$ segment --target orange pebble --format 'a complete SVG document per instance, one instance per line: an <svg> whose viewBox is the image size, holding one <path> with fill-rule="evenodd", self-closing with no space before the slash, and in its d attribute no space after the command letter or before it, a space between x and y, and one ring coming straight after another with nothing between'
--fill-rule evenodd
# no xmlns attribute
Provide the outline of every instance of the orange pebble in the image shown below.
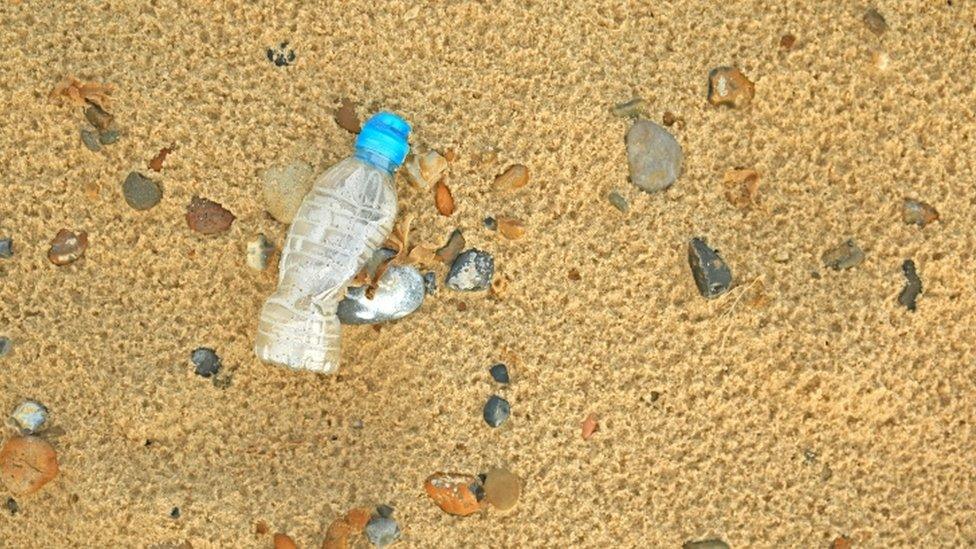
<svg viewBox="0 0 976 549"><path fill-rule="evenodd" d="M59 471L56 453L52 446L42 439L32 436L10 438L0 450L0 479L9 490L16 494L29 494L37 491L52 479L56 477Z"/></svg>
<svg viewBox="0 0 976 549"><path fill-rule="evenodd" d="M297 546L293 540L287 535L283 533L276 533L273 537L273 545L274 549L297 549Z"/></svg>
<svg viewBox="0 0 976 549"><path fill-rule="evenodd" d="M587 441L598 429L599 427L596 415L591 413L585 419L582 423L582 438Z"/></svg>
<svg viewBox="0 0 976 549"><path fill-rule="evenodd" d="M458 473L445 473L439 472L429 476L425 483L425 490L429 497L446 513L461 516L466 516L474 513L481 508L481 504L475 494L474 490L480 490L481 482L477 477Z"/></svg>

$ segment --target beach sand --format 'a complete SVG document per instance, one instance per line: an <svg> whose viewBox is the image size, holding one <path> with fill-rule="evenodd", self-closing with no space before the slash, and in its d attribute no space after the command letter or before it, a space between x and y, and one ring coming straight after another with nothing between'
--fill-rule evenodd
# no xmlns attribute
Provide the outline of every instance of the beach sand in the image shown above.
<svg viewBox="0 0 976 549"><path fill-rule="evenodd" d="M50 420L40 435L56 448L62 472L37 494L17 498L17 514L0 509L0 546L13 547L270 547L273 532L286 532L302 547L319 547L332 520L358 505L391 504L406 547L671 547L713 537L736 547L826 547L843 535L857 547L963 546L976 544L974 274L974 63L976 7L970 0L877 3L890 28L879 37L861 22L867 4L832 2L513 2L353 3L57 2L7 1L0 8L0 237L13 237L15 256L0 260L0 334L12 338L13 350L0 360L0 411L33 397L50 408ZM361 118L386 108L411 121L413 148L457 152L448 177L458 210L449 218L436 213L431 192L398 180L401 213L414 215L412 238L439 246L458 227L470 246L493 253L504 293L461 294L442 287L417 313L391 325L345 327L339 374L324 377L261 364L251 353L258 309L275 287L276 268L258 273L244 265L245 244L259 231L280 247L288 228L264 213L259 174L269 166L301 158L321 171L350 153L353 139L332 117L342 98L356 100ZM631 121L611 115L611 106L638 96L647 102L646 116L660 123L667 110L681 120L670 128L685 152L679 181L663 193L645 194L629 184L624 135ZM441 512L424 494L424 478L437 471L477 474L502 465L526 483L518 508L458 518ZM67 75L114 86L110 106L123 137L96 153L82 145L83 109L47 95ZM687 242L698 235L718 249L733 271L734 289L714 301L699 296L688 265ZM708 71L734 65L755 83L755 99L744 109L717 108L705 101ZM189 230L183 214L194 195L219 202L237 217L229 231L209 238ZM741 211L724 198L723 174L736 166L760 172L759 206ZM159 180L165 194L157 207L137 212L122 200L121 183L132 169ZM61 228L89 233L85 258L60 268L47 261L49 242ZM865 251L865 262L843 272L823 268L821 254L850 237ZM913 259L925 288L914 314L898 304L904 259ZM491 192L491 180L513 162L529 166L530 184L509 196ZM189 354L201 345L215 349L224 363L217 384L194 374ZM901 222L905 196L934 205L942 219L923 228ZM520 218L528 227L525 238L511 242L481 225L487 215ZM492 393L510 400L513 415L497 430L483 423L481 407ZM497 360L509 364L513 382L502 388L487 373ZM280 68L265 56L284 40L296 57ZM145 166L160 148L176 145L158 174ZM590 412L599 416L599 430L584 442L579 425ZM615 188L631 202L625 215L605 198ZM797 37L789 52L779 45L787 32Z"/></svg>

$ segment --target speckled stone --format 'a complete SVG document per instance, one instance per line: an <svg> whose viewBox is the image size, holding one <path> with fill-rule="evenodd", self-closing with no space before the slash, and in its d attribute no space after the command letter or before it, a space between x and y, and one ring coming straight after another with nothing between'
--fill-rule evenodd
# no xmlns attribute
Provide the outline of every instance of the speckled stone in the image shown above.
<svg viewBox="0 0 976 549"><path fill-rule="evenodd" d="M196 374L206 378L211 376L217 374L221 366L221 360L214 350L206 347L201 347L194 350L191 354L191 361L194 365Z"/></svg>
<svg viewBox="0 0 976 549"><path fill-rule="evenodd" d="M696 284L701 295L708 299L717 297L725 293L730 289L732 282L732 275L728 266L715 250L711 249L702 238L694 238L689 242L688 251L689 264Z"/></svg>
<svg viewBox="0 0 976 549"><path fill-rule="evenodd" d="M486 423L493 428L497 428L507 420L510 415L511 409L509 402L503 398L493 394L487 401L483 410L483 417Z"/></svg>
<svg viewBox="0 0 976 549"><path fill-rule="evenodd" d="M153 207L159 203L162 197L162 191L158 183L147 177L137 172L130 172L124 181L122 186L123 196L128 205L134 209L139 210L147 210Z"/></svg>
<svg viewBox="0 0 976 549"><path fill-rule="evenodd" d="M364 532L368 540L376 547L385 547L394 543L400 536L400 530L396 521L392 518L381 516L375 516L365 525Z"/></svg>
<svg viewBox="0 0 976 549"><path fill-rule="evenodd" d="M27 400L20 403L14 410L11 416L23 434L33 434L40 430L43 425L47 420L48 412L47 408L41 403L31 400Z"/></svg>
<svg viewBox="0 0 976 549"><path fill-rule="evenodd" d="M682 150L675 138L662 126L647 120L637 120L626 133L626 146L631 182L645 192L652 193L661 191L671 186L680 175L682 163Z"/></svg>
<svg viewBox="0 0 976 549"><path fill-rule="evenodd" d="M423 274L426 295L432 295L436 293L437 289L437 277L435 272L431 271Z"/></svg>
<svg viewBox="0 0 976 549"><path fill-rule="evenodd" d="M262 271L266 269L270 258L275 250L275 246L267 239L263 233L259 233L246 245L246 263L250 268L258 271Z"/></svg>
<svg viewBox="0 0 976 549"><path fill-rule="evenodd" d="M470 292L486 290L491 284L494 273L494 261L491 254L477 249L470 249L463 252L455 259L445 280L446 286L454 290Z"/></svg>

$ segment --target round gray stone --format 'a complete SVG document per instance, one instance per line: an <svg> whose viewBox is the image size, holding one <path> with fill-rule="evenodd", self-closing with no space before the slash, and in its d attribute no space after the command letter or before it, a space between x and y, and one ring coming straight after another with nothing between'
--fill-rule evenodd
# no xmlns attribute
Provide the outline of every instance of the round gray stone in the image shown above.
<svg viewBox="0 0 976 549"><path fill-rule="evenodd" d="M631 181L639 188L650 193L661 191L672 185L680 174L682 163L682 151L679 144L667 129L653 122L646 120L639 120L631 126L626 135L627 155Z"/></svg>
<svg viewBox="0 0 976 549"><path fill-rule="evenodd" d="M156 182L148 178L137 172L131 172L126 178L123 184L123 195L126 201L133 209L140 210L146 210L151 208L158 204L162 196L162 190Z"/></svg>
<svg viewBox="0 0 976 549"><path fill-rule="evenodd" d="M380 516L374 516L366 525L364 531L365 535L374 546L381 547L385 547L394 543L400 536L400 530L396 521L390 517Z"/></svg>

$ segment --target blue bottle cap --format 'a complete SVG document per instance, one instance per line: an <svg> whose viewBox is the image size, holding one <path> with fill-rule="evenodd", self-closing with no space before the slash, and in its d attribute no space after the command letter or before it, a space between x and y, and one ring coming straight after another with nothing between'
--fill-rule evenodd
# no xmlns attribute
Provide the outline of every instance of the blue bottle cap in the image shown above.
<svg viewBox="0 0 976 549"><path fill-rule="evenodd" d="M404 160L409 150L407 138L411 129L409 124L402 118L392 113L386 112L380 112L373 116L364 124L355 144L356 148L366 150L382 157L392 163L394 169L400 166Z"/></svg>

